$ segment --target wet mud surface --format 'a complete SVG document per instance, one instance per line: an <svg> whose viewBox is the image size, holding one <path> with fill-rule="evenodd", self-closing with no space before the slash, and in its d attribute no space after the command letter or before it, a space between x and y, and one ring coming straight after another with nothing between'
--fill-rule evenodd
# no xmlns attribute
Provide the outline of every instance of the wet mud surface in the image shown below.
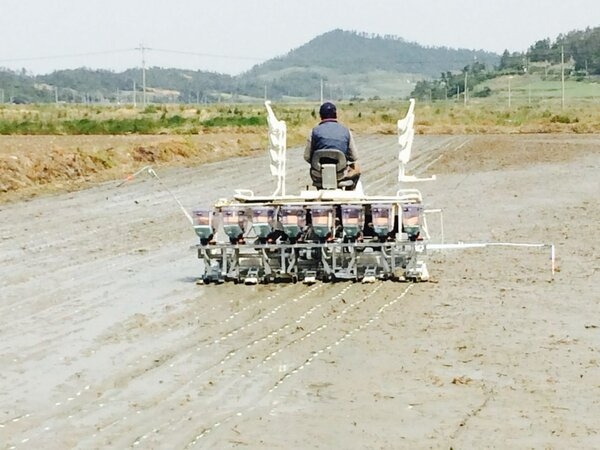
<svg viewBox="0 0 600 450"><path fill-rule="evenodd" d="M567 135L514 135L506 136L417 136L410 174L439 176L437 181L410 185L421 190L428 209L443 208L444 242L490 242L555 243L557 270L551 282L550 249L501 247L432 252L428 263L433 282L417 284L382 282L370 285L348 283L196 286L199 270L193 230L169 193L154 179L142 176L117 189L118 179L83 191L0 205L0 448L281 448L593 448L599 443L600 389L600 137ZM267 156L261 155L182 169L156 169L165 184L189 210L231 195L236 187L267 195L275 189L275 181L268 176ZM398 190L395 136L357 136L366 193L393 194ZM297 192L308 183L308 170L299 147L288 151L287 193ZM439 242L442 229L434 216L429 225Z"/></svg>

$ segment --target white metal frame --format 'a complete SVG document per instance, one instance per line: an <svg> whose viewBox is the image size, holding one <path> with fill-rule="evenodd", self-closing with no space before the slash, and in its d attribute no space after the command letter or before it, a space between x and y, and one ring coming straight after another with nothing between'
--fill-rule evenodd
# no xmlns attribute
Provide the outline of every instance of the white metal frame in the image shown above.
<svg viewBox="0 0 600 450"><path fill-rule="evenodd" d="M270 163L270 169L271 175L277 177L277 186L273 196L281 195L285 195L286 159L287 134L286 121L278 120L271 107L271 101L265 101L265 106L267 110L268 132L268 152Z"/></svg>
<svg viewBox="0 0 600 450"><path fill-rule="evenodd" d="M415 114L414 116L415 99L410 98L409 108L405 117L397 121L398 142L400 147L398 158L399 160L399 167L398 182L410 182L435 180L436 176L434 175L428 178L419 178L412 176L406 174L406 167L411 158L412 146L414 139L414 126Z"/></svg>

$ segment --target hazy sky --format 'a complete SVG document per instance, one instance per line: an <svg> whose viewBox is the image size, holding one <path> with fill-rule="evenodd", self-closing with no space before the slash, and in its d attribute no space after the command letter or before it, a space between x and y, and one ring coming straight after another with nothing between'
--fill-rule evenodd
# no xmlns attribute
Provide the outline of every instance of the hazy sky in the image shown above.
<svg viewBox="0 0 600 450"><path fill-rule="evenodd" d="M337 28L384 35L391 34L423 45L486 50L501 53L506 49L510 51L524 51L537 40L548 38L555 39L560 33L600 26L600 0L335 0L15 0L0 0L0 67L15 69L24 68L36 74L48 73L58 69L84 67L109 69L117 71L141 66L142 52L136 49L142 45L150 49L145 52L146 65L214 71L235 74L245 71L257 63L285 53L306 43L318 35Z"/></svg>

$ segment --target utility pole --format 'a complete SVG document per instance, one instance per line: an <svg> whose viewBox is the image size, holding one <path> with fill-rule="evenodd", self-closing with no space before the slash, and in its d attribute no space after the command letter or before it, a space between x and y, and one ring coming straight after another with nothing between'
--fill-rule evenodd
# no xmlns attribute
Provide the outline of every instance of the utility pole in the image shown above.
<svg viewBox="0 0 600 450"><path fill-rule="evenodd" d="M464 88L464 104L466 107L467 103L467 92L468 86L467 82L468 78L468 72L466 71L465 70Z"/></svg>
<svg viewBox="0 0 600 450"><path fill-rule="evenodd" d="M321 77L320 84L320 103L322 104L324 99L323 98L324 83L322 78Z"/></svg>
<svg viewBox="0 0 600 450"><path fill-rule="evenodd" d="M58 88L59 87L55 86L55 103L58 104Z"/></svg>
<svg viewBox="0 0 600 450"><path fill-rule="evenodd" d="M146 75L145 56L145 52L146 48L143 43L142 43L138 49L141 51L142 63L142 93L143 91L142 100L142 104L145 109L146 105Z"/></svg>
<svg viewBox="0 0 600 450"><path fill-rule="evenodd" d="M528 86L528 106L531 106L531 76L529 67L530 65L530 61L528 57L526 61L527 64L525 70L527 78Z"/></svg>
<svg viewBox="0 0 600 450"><path fill-rule="evenodd" d="M561 89L562 93L561 98L561 109L564 110L565 104L565 88L564 67L564 47L565 46L561 45Z"/></svg>
<svg viewBox="0 0 600 450"><path fill-rule="evenodd" d="M136 82L137 81L133 80L133 105L135 109L137 107L137 103L136 86Z"/></svg>

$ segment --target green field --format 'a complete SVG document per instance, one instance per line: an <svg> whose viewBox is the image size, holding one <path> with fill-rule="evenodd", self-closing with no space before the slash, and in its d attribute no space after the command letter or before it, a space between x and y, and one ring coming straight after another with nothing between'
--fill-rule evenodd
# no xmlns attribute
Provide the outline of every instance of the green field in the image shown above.
<svg viewBox="0 0 600 450"><path fill-rule="evenodd" d="M562 100L562 83L560 79L552 80L542 80L541 75L505 76L493 79L483 85L491 88L495 98L500 101L502 98L508 106L509 92L510 92L511 105L519 106L526 105L528 106L543 103L554 103L558 102L559 107ZM600 81L578 81L566 79L564 85L564 95L565 103L578 103L590 101L600 103Z"/></svg>

